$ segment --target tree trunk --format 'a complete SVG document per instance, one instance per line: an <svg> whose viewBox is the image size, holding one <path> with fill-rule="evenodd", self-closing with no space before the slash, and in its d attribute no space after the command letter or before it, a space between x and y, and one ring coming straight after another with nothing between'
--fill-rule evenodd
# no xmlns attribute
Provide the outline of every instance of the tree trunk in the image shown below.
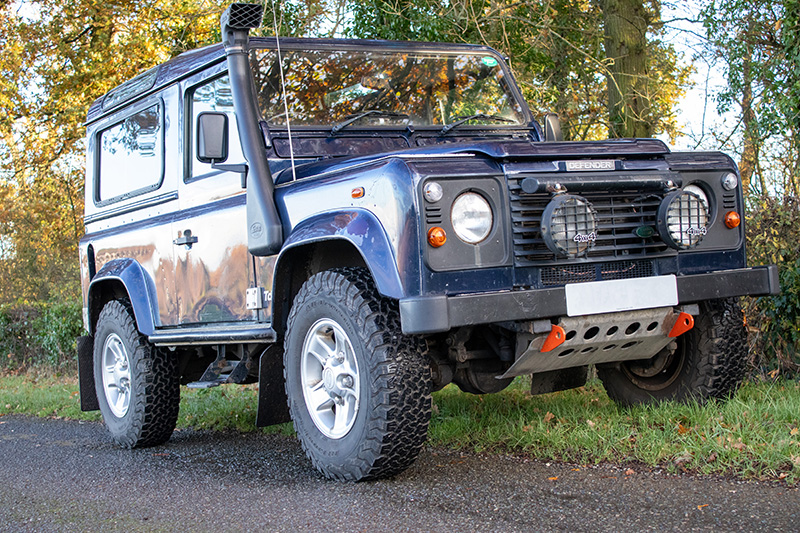
<svg viewBox="0 0 800 533"><path fill-rule="evenodd" d="M609 63L607 75L609 130L609 137L651 137L653 132L651 118L648 82L647 31L651 22L651 15L644 5L644 0L599 0L604 20L605 50Z"/></svg>
<svg viewBox="0 0 800 533"><path fill-rule="evenodd" d="M744 59L743 65L742 94L741 106L742 110L742 119L744 127L743 142L743 147L739 167L744 197L748 196L751 180L757 165L759 146L758 126L752 104L752 80L750 51L748 47L747 55ZM765 186L762 179L762 187L761 194L766 194Z"/></svg>

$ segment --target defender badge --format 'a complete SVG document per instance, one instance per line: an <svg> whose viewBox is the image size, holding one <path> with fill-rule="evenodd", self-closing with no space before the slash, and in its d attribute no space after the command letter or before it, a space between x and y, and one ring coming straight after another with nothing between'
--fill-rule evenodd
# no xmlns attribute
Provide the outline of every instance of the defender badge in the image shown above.
<svg viewBox="0 0 800 533"><path fill-rule="evenodd" d="M615 170L615 160L579 160L575 161L566 161L566 171L570 172L579 171L611 171Z"/></svg>

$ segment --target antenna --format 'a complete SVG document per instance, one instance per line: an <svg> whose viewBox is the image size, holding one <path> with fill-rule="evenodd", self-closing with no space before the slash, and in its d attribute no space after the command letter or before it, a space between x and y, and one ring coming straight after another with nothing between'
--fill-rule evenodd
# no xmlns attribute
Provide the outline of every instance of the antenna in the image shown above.
<svg viewBox="0 0 800 533"><path fill-rule="evenodd" d="M283 62L280 44L280 39L277 22L276 9L276 5L275 0L272 0L272 4L274 31L277 47L278 63L282 88L286 123L289 145L290 158L293 180L297 179L296 175L295 164L293 149L293 143L288 106L285 78L283 67Z"/></svg>

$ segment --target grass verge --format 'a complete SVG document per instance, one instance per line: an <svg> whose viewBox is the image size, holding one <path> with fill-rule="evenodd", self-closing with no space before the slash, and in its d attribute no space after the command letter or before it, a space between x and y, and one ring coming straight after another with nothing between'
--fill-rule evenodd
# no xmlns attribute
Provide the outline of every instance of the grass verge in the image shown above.
<svg viewBox="0 0 800 533"><path fill-rule="evenodd" d="M546 460L555 460L584 464L607 462L662 468L670 472L688 471L721 474L754 479L781 480L795 486L800 480L800 383L788 381L748 383L728 402L712 402L704 406L669 404L620 410L611 402L598 382L570 391L540 396L529 396L526 379L518 379L511 387L499 394L478 396L463 393L451 385L434 395L434 410L429 433L429 443L434 446L476 451L519 454ZM3 375L0 379L0 415L16 414L89 420L100 420L99 413L81 413L76 379ZM257 396L255 385L198 390L183 389L178 427L255 431ZM267 430L291 435L291 424L283 424Z"/></svg>

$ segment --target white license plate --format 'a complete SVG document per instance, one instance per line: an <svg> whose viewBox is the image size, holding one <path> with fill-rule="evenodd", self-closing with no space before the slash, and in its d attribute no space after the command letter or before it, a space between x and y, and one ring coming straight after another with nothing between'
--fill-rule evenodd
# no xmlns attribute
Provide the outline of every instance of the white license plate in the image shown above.
<svg viewBox="0 0 800 533"><path fill-rule="evenodd" d="M675 275L663 276L571 284L565 285L567 312L568 316L577 316L671 306L678 305L677 281Z"/></svg>

